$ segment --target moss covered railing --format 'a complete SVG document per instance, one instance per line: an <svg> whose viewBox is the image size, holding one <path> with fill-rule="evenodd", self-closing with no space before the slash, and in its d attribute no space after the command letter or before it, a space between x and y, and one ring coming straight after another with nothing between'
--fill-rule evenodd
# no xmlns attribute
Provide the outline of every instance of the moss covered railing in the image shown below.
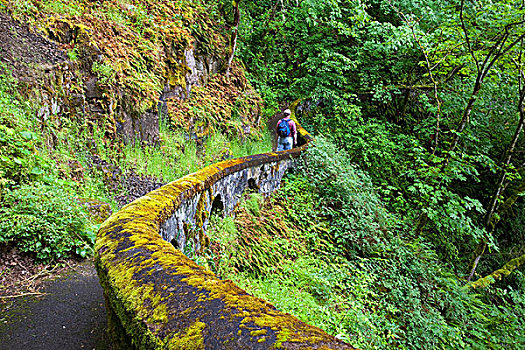
<svg viewBox="0 0 525 350"><path fill-rule="evenodd" d="M109 331L113 338L115 348L162 349L352 349L352 347L319 329L309 325L286 313L281 312L267 302L248 294L229 280L221 280L210 271L196 264L161 236L161 232L185 202L195 200L196 195L213 197L213 187L227 177L254 168L269 164L275 168L282 162L297 158L312 139L302 127L298 126L300 146L288 151L256 155L225 161L212 165L155 190L127 205L107 220L99 230L96 243L96 267L104 292L109 323ZM203 214L197 209L193 215L196 226L203 225ZM208 202L213 202L213 198L208 198Z"/></svg>

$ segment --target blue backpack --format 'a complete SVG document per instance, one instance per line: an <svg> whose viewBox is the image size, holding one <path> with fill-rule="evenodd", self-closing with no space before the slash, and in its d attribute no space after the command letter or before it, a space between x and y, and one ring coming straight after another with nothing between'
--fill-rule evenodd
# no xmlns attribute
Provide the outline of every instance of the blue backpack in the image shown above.
<svg viewBox="0 0 525 350"><path fill-rule="evenodd" d="M288 137L290 134L290 127L288 121L284 119L281 119L278 126L278 135L281 137Z"/></svg>

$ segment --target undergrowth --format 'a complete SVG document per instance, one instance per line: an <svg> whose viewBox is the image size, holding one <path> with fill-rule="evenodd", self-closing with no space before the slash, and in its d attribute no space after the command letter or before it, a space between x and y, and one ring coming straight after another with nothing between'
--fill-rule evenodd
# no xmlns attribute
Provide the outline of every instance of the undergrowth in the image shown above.
<svg viewBox="0 0 525 350"><path fill-rule="evenodd" d="M478 294L470 291L439 258L431 243L410 237L395 216L385 211L366 174L361 171L328 141L318 136L315 148L309 149L298 172L288 175L275 195L268 201L248 194L232 218L215 218L209 229L211 248L196 260L221 276L232 280L251 294L271 302L279 309L293 314L303 321L319 327L356 347L367 349L500 349L521 349L525 344L523 332L525 311L525 295L511 288L492 288Z"/></svg>
<svg viewBox="0 0 525 350"><path fill-rule="evenodd" d="M121 164L125 167L135 169L139 174L152 175L166 182L173 181L185 175L196 171L206 166L223 160L271 151L271 135L266 132L257 132L247 136L244 140L240 140L234 136L228 135L218 131L209 134L199 139L182 128L174 130L163 121L160 125L160 135L161 141L160 146L142 145L138 140L134 143L130 143L124 146Z"/></svg>
<svg viewBox="0 0 525 350"><path fill-rule="evenodd" d="M34 132L32 121L28 116L32 114L31 106L23 103L17 96L16 85L9 75L0 75L0 225L0 244L14 245L21 251L33 254L40 261L48 261L68 257L75 254L84 257L92 253L91 247L94 243L94 225L90 224L86 215L75 200L75 184L61 177L55 166L55 160L47 154L41 134Z"/></svg>
<svg viewBox="0 0 525 350"><path fill-rule="evenodd" d="M62 188L37 182L20 186L6 192L2 199L2 205L0 209L0 244L11 244L16 246L20 251L34 254L38 261L48 261L70 257L74 254L85 257L91 254L95 239L94 229L89 227L87 215L82 211L73 197Z"/></svg>
<svg viewBox="0 0 525 350"><path fill-rule="evenodd" d="M86 121L63 118L49 119L44 126L33 117L39 107L25 100L18 94L17 85L6 68L2 67L5 73L0 76L0 244L16 245L20 250L32 254L38 261L51 261L73 256L87 257L91 254L96 230L100 222L119 209L122 204L119 198L127 189L122 186L129 174L138 174L161 184L172 181L205 166L225 159L270 151L271 143L269 135L259 131L251 132L240 139L237 134L224 133L219 130L198 136L185 129L175 129L165 121L161 122L159 143L153 145L139 140L125 144L117 139L109 139L105 127L97 124L88 125Z"/></svg>

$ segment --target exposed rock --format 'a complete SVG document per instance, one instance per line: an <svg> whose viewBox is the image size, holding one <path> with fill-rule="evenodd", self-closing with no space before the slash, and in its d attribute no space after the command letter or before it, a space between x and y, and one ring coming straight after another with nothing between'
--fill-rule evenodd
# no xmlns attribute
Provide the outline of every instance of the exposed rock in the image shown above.
<svg viewBox="0 0 525 350"><path fill-rule="evenodd" d="M120 183L121 189L121 193L115 197L116 201L122 206L123 206L141 197L150 192L163 186L166 183L152 176L139 175L135 171L131 170L126 172L124 179Z"/></svg>
<svg viewBox="0 0 525 350"><path fill-rule="evenodd" d="M193 48L185 50L179 58L169 57L170 68L157 106L141 114L137 113L133 102L119 86L101 86L91 71L93 62L102 60L101 51L89 43L88 34L79 27L73 27L66 21L55 18L47 33L56 43L36 33L31 32L30 28L13 21L8 14L0 13L0 56L18 81L23 82L25 87L22 92L41 106L38 112L39 120L44 123L51 119L60 123L61 118L78 117L89 120L90 124L105 128L109 138L115 138L119 134L125 142L133 142L136 138L154 145L159 141L159 115L167 116L167 100L172 99L185 100L189 98L193 87L206 84L211 74L217 73L221 62L215 58L196 55ZM65 53L60 47L68 47L74 43L80 59L74 62L68 61ZM194 43L192 47L197 47L199 43Z"/></svg>
<svg viewBox="0 0 525 350"><path fill-rule="evenodd" d="M102 98L102 91L98 88L97 83L97 78L93 76L85 81L84 84L85 97L89 99L90 98Z"/></svg>
<svg viewBox="0 0 525 350"><path fill-rule="evenodd" d="M30 31L28 27L12 20L9 15L0 12L0 56L2 61L6 64L16 78L34 84L38 84L33 73L36 70L47 71L51 70L58 63L65 61L65 55L63 51L59 49L57 45L41 36Z"/></svg>
<svg viewBox="0 0 525 350"><path fill-rule="evenodd" d="M189 68L189 72L186 76L186 97L190 96L192 86L200 86L205 85L208 80L210 75L217 73L220 66L220 62L212 57L208 58L194 55L194 49L184 51L185 63L188 68Z"/></svg>
<svg viewBox="0 0 525 350"><path fill-rule="evenodd" d="M137 117L132 117L127 113L121 110L121 118L117 122L117 129L122 135L126 142L134 142L137 137L141 140L153 145L158 143L160 139L159 130L159 113L152 111L148 111Z"/></svg>

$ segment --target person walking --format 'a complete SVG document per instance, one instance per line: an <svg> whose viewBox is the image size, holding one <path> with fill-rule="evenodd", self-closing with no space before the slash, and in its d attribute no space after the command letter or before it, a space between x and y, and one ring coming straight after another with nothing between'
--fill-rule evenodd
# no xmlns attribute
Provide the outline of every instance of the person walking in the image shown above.
<svg viewBox="0 0 525 350"><path fill-rule="evenodd" d="M278 138L278 144L277 151L289 150L297 145L297 132L296 125L294 121L290 119L291 112L290 109L286 109L283 113L284 117L278 122L276 127L276 131Z"/></svg>

